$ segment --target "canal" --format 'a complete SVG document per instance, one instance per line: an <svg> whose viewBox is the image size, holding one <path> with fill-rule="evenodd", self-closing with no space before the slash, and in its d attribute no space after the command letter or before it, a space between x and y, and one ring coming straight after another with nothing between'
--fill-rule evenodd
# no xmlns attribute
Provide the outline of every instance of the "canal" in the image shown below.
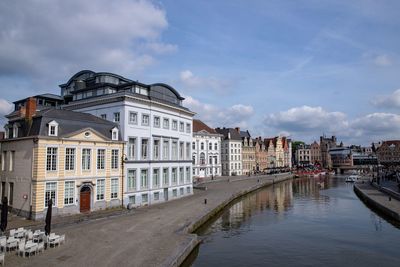
<svg viewBox="0 0 400 267"><path fill-rule="evenodd" d="M260 190L237 201L218 215L214 221L199 230L198 234L204 241L193 254L191 263L196 266L305 266L400 266L400 231L399 226L378 215L363 204L355 194L351 184L346 184L343 177L303 178L288 181Z"/></svg>

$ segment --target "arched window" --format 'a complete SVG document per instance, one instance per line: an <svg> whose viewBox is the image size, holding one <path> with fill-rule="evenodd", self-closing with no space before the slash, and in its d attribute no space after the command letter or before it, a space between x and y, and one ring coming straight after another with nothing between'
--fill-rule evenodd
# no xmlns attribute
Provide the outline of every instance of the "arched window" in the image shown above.
<svg viewBox="0 0 400 267"><path fill-rule="evenodd" d="M204 150L204 144L205 143L201 142L201 150Z"/></svg>
<svg viewBox="0 0 400 267"><path fill-rule="evenodd" d="M217 150L218 150L218 144L216 142L214 145L214 149Z"/></svg>
<svg viewBox="0 0 400 267"><path fill-rule="evenodd" d="M200 155L200 164L203 165L205 164L205 155L206 154L202 153Z"/></svg>

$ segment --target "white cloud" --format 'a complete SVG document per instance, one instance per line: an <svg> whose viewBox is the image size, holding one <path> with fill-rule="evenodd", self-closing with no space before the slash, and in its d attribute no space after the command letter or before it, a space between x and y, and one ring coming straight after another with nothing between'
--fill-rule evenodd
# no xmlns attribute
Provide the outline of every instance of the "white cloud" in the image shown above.
<svg viewBox="0 0 400 267"><path fill-rule="evenodd" d="M190 109L197 113L196 117L202 120L206 123L211 127L238 127L245 128L249 126L249 120L252 116L254 114L254 110L252 106L240 104L233 105L229 107L219 107L209 104L200 102L200 101L190 96L185 96L184 105Z"/></svg>
<svg viewBox="0 0 400 267"><path fill-rule="evenodd" d="M267 127L270 127L293 134L298 133L321 132L337 132L348 127L348 122L345 114L341 112L329 112L320 107L301 106L292 108L286 111L282 111L277 113L269 114L264 121Z"/></svg>
<svg viewBox="0 0 400 267"><path fill-rule="evenodd" d="M352 132L357 136L368 136L374 138L392 138L399 139L400 135L400 115L396 114L388 113L372 113L356 119L352 122L351 127L353 130Z"/></svg>
<svg viewBox="0 0 400 267"><path fill-rule="evenodd" d="M371 101L372 104L378 107L395 108L400 108L400 89L396 89L392 94L388 95L381 95L372 100Z"/></svg>
<svg viewBox="0 0 400 267"><path fill-rule="evenodd" d="M392 65L392 60L386 55L380 55L375 57L374 62L377 66L383 66L383 67Z"/></svg>
<svg viewBox="0 0 400 267"><path fill-rule="evenodd" d="M41 1L0 1L0 23L1 27L0 44L0 76L12 74L45 79L49 76L65 77L82 69L88 68L100 71L109 71L127 75L136 71L140 71L154 63L155 55L177 51L177 46L170 44L166 44L161 41L161 34L168 26L165 12L151 1L139 0L95 0L87 1L71 0L67 1L55 0L45 0Z"/></svg>
<svg viewBox="0 0 400 267"><path fill-rule="evenodd" d="M185 89L212 89L218 93L222 94L227 93L232 89L232 86L234 82L229 80L221 79L214 77L204 77L196 76L192 71L188 70L185 70L180 72L179 81Z"/></svg>

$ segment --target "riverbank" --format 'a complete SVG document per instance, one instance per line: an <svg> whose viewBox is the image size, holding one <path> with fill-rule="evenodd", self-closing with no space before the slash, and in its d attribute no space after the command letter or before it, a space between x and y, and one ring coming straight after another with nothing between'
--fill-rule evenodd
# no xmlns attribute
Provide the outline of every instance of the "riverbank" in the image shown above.
<svg viewBox="0 0 400 267"><path fill-rule="evenodd" d="M392 219L397 220L395 221L400 222L400 201L390 196L385 193L380 191L368 183L361 184L354 184L354 190L358 197L367 204L375 208L384 214Z"/></svg>
<svg viewBox="0 0 400 267"><path fill-rule="evenodd" d="M86 265L91 266L177 266L184 260L186 253L197 245L197 235L190 234L196 228L231 201L240 196L276 182L292 178L289 174L282 175L246 177L233 177L228 180L215 181L205 184L208 190L198 190L191 196L135 210L125 215L106 219L101 219L53 228L57 234L66 234L66 244L58 248L47 250L43 253L28 259L16 256L12 253L7 253L6 258L7 265L14 266L69 266L73 265L80 266ZM207 198L207 205L203 200Z"/></svg>

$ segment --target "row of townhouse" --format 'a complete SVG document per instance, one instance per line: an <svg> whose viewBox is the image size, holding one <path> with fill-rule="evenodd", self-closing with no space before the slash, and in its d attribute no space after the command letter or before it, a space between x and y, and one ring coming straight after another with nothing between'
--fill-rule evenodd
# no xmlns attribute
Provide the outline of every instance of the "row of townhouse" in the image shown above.
<svg viewBox="0 0 400 267"><path fill-rule="evenodd" d="M183 98L174 88L162 83L147 85L110 73L85 70L75 74L65 83L60 85L61 96L50 94L39 95L14 102L14 111L7 116L8 122L5 128L5 138L1 143L1 166L0 173L1 197L7 197L11 207L20 214L35 219L41 219L46 212L48 200L53 198L54 214L70 214L108 208L121 205L131 207L152 204L193 194L192 179L192 126L194 113L182 105Z"/></svg>
<svg viewBox="0 0 400 267"><path fill-rule="evenodd" d="M193 162L193 175L196 177L210 177L218 175L228 176L237 175L245 175L252 174L270 169L279 168L292 168L291 157L291 141L285 137L278 137L261 139L262 137L252 138L249 131L241 131L240 128L218 128L214 129L199 120L193 120L193 152L192 156Z"/></svg>

